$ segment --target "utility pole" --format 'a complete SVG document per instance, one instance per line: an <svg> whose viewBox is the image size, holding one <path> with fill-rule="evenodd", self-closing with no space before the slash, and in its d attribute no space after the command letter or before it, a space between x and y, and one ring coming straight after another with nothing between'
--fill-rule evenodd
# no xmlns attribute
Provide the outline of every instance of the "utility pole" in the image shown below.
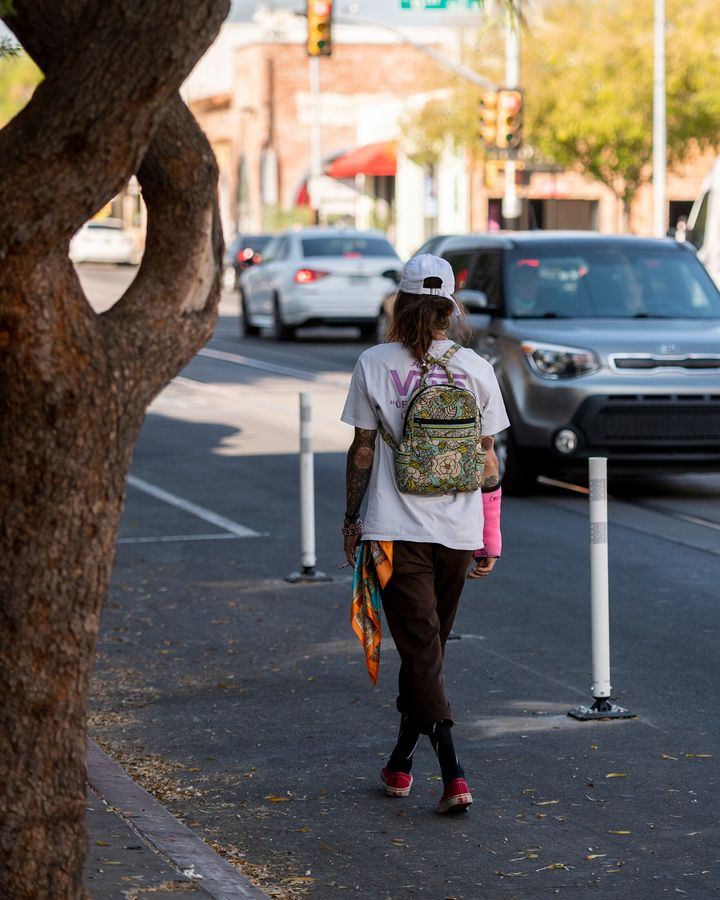
<svg viewBox="0 0 720 900"><path fill-rule="evenodd" d="M666 232L666 144L667 140L666 129L666 90L665 67L665 0L655 0L654 9L654 76L653 109L653 230L656 237L663 237Z"/></svg>
<svg viewBox="0 0 720 900"><path fill-rule="evenodd" d="M521 0L511 0L510 8L506 13L505 50L505 88L518 88L520 84L520 4ZM502 204L502 215L508 228L517 227L521 211L521 207L516 185L516 165L514 160L508 159L505 164L504 189Z"/></svg>

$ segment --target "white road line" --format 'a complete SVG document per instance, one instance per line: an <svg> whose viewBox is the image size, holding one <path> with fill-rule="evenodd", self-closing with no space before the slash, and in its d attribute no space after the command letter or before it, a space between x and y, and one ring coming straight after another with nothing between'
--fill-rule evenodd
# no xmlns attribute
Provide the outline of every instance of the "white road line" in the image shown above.
<svg viewBox="0 0 720 900"><path fill-rule="evenodd" d="M186 500L134 476L130 475L127 481L129 485L147 494L185 511L238 537L256 537L261 535L257 532L237 523L206 508Z"/></svg>
<svg viewBox="0 0 720 900"><path fill-rule="evenodd" d="M679 512L672 512L670 514L679 519L702 526L713 529L720 530L720 523ZM658 509L658 507L646 507L649 508Z"/></svg>
<svg viewBox="0 0 720 900"><path fill-rule="evenodd" d="M339 381L325 375L255 359L242 355L206 348L201 348L196 355L249 367L302 380L336 386L346 390L350 379L347 383Z"/></svg>
<svg viewBox="0 0 720 900"><path fill-rule="evenodd" d="M215 533L211 534L171 535L119 538L117 544L139 544L159 542L198 541L238 539L239 535L227 533Z"/></svg>

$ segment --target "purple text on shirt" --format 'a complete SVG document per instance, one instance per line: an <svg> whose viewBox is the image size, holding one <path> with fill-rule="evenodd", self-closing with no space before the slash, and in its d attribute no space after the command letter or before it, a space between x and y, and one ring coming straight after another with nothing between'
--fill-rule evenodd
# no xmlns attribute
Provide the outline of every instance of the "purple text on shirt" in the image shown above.
<svg viewBox="0 0 720 900"><path fill-rule="evenodd" d="M390 369L390 375L397 392L400 397L406 397L418 387L422 373L421 368L413 368L409 372L406 378L402 379L396 369ZM431 369L426 380L428 384L444 384L448 383L447 374L442 368L437 366ZM465 387L465 383L467 376L463 373L453 373L453 378L456 384L461 387Z"/></svg>

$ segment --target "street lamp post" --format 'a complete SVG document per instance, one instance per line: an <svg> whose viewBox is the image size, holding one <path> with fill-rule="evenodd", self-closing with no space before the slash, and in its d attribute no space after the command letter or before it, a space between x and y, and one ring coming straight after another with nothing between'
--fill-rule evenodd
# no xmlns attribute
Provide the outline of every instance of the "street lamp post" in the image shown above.
<svg viewBox="0 0 720 900"><path fill-rule="evenodd" d="M654 76L653 109L653 228L655 237L662 237L666 232L666 216L665 212L666 200L666 92L665 69L665 0L655 0L654 9Z"/></svg>

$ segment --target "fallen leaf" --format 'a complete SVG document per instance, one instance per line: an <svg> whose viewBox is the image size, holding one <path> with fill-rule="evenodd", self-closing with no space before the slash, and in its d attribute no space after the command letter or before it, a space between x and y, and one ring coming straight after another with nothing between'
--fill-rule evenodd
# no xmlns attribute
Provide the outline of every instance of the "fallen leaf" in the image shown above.
<svg viewBox="0 0 720 900"><path fill-rule="evenodd" d="M112 845L111 844L105 841L101 840L96 840L95 843L98 846L104 847L108 847Z"/></svg>
<svg viewBox="0 0 720 900"><path fill-rule="evenodd" d="M570 867L563 863L552 863L535 871L553 870L557 870L570 871Z"/></svg>
<svg viewBox="0 0 720 900"><path fill-rule="evenodd" d="M700 754L686 753L685 756L687 758L703 758L701 759L709 758L713 758L713 754Z"/></svg>
<svg viewBox="0 0 720 900"><path fill-rule="evenodd" d="M671 756L664 753L660 755L660 759L663 760L672 760L677 761L678 759L677 757Z"/></svg>
<svg viewBox="0 0 720 900"><path fill-rule="evenodd" d="M611 772L613 773L609 773L604 777L609 778L621 778L628 777L628 773L619 773Z"/></svg>
<svg viewBox="0 0 720 900"><path fill-rule="evenodd" d="M589 861L607 856L607 854L595 854L591 853L586 855L585 859Z"/></svg>
<svg viewBox="0 0 720 900"><path fill-rule="evenodd" d="M311 830L310 826L302 826L295 830L298 832L305 833L312 831Z"/></svg>
<svg viewBox="0 0 720 900"><path fill-rule="evenodd" d="M554 805L559 803L559 800L546 800L544 801L533 801L533 806L539 806Z"/></svg>
<svg viewBox="0 0 720 900"><path fill-rule="evenodd" d="M631 831L627 830L609 830L608 833L619 835L628 835L632 833Z"/></svg>
<svg viewBox="0 0 720 900"><path fill-rule="evenodd" d="M268 800L269 802L276 803L288 802L292 799L290 797L286 796L267 795L264 799Z"/></svg>

